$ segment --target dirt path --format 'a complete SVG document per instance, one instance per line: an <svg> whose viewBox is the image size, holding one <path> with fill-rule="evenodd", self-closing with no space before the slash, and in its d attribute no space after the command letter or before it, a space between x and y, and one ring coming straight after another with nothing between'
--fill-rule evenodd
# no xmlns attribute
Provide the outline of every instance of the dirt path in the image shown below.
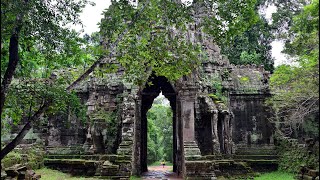
<svg viewBox="0 0 320 180"><path fill-rule="evenodd" d="M165 167L159 166L149 166L148 168L148 172L143 173L142 175L142 179L147 180L161 179L174 180L182 180L182 178L178 177L176 173L172 172L172 166L163 166Z"/></svg>

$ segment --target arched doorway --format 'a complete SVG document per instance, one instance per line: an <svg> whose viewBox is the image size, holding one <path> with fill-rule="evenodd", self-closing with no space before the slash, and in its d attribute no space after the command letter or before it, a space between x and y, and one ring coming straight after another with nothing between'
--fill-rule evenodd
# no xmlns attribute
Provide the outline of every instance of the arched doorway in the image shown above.
<svg viewBox="0 0 320 180"><path fill-rule="evenodd" d="M139 92L139 99L136 105L136 109L139 111L136 111L137 115L135 123L135 155L134 153L135 159L134 165L135 167L135 171L140 174L147 171L148 166L147 161L147 139L148 135L147 128L148 127L147 122L147 112L151 107L155 98L161 93L169 100L173 115L172 117L173 141L173 160L172 158L173 166L173 171L176 172L177 170L177 155L178 157L177 150L177 132L176 111L177 107L176 106L176 102L177 94L172 84L163 76L159 76L151 75L149 78L148 82L144 88Z"/></svg>

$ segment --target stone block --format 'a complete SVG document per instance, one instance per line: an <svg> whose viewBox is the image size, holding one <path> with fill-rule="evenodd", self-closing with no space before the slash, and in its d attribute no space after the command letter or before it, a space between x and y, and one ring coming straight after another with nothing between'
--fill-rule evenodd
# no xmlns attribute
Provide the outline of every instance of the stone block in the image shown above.
<svg viewBox="0 0 320 180"><path fill-rule="evenodd" d="M22 173L23 175L24 176L27 169L27 167L21 164L17 164L13 166L5 169L5 171L7 175L8 176L13 177L17 177L21 176Z"/></svg>
<svg viewBox="0 0 320 180"><path fill-rule="evenodd" d="M313 180L314 178L312 176L304 175L302 177L303 180Z"/></svg>
<svg viewBox="0 0 320 180"><path fill-rule="evenodd" d="M308 173L308 175L312 177L316 177L319 176L319 171L315 170L309 170Z"/></svg>
<svg viewBox="0 0 320 180"><path fill-rule="evenodd" d="M27 170L25 175L25 179L28 180L37 180L41 178L41 175L37 175L33 170Z"/></svg>
<svg viewBox="0 0 320 180"><path fill-rule="evenodd" d="M3 180L7 177L7 173L1 168L1 180Z"/></svg>

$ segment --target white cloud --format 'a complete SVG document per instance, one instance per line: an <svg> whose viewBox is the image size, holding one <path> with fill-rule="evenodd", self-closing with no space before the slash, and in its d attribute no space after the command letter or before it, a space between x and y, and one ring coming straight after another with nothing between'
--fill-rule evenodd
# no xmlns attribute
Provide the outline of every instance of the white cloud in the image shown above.
<svg viewBox="0 0 320 180"><path fill-rule="evenodd" d="M103 17L102 13L103 11L104 10L110 6L111 2L110 0L90 0L92 1L97 5L93 6L92 6L88 4L84 9L85 10L81 13L80 17L83 23L84 27L83 26L84 31L85 32L81 34L85 34L86 33L90 35L91 33L99 31L99 28L97 24L100 22ZM81 26L77 26L73 28L76 30L79 31L81 30Z"/></svg>
<svg viewBox="0 0 320 180"><path fill-rule="evenodd" d="M286 54L280 52L284 50L284 45L283 41L278 40L271 42L272 49L271 54L273 55L271 56L275 58L274 66L276 67L283 64L287 64L295 66L299 64L296 62L295 61L295 57L292 57Z"/></svg>
<svg viewBox="0 0 320 180"><path fill-rule="evenodd" d="M277 67L278 65L285 64L290 64L291 62L287 56L283 53L280 51L283 51L284 47L284 42L279 40L276 40L271 43L272 48L271 51L272 58L273 56L275 59L274 66ZM265 12L262 12L265 17L270 25L272 22L272 14L276 12L277 11L277 7L272 4L273 5L269 5L266 9Z"/></svg>
<svg viewBox="0 0 320 180"><path fill-rule="evenodd" d="M281 52L284 48L284 43L281 41L273 41L271 44L272 48L271 53L272 57L276 58L275 59L274 65L277 66L281 64L285 63L286 59L285 54L281 53Z"/></svg>

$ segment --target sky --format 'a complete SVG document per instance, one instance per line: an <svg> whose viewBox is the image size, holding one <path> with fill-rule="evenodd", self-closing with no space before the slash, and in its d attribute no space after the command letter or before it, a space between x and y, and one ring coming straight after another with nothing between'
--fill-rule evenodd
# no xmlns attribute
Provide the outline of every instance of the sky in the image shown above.
<svg viewBox="0 0 320 180"><path fill-rule="evenodd" d="M87 33L88 34L99 31L99 29L98 24L103 17L102 13L104 9L108 8L112 1L108 0L90 0L92 1L96 4L95 6L87 5L84 10L80 16L84 26L83 28L84 30L83 34ZM275 59L274 65L277 66L281 64L286 64L290 63L287 59L285 55L286 54L281 53L284 47L284 43L281 41L274 41L271 43L272 47L271 54ZM265 15L266 17L270 22L272 13L276 11L277 8L274 6L269 6L266 10ZM79 32L81 28L82 27L78 26L73 28L77 30ZM182 2L188 1L186 0L182 0Z"/></svg>

